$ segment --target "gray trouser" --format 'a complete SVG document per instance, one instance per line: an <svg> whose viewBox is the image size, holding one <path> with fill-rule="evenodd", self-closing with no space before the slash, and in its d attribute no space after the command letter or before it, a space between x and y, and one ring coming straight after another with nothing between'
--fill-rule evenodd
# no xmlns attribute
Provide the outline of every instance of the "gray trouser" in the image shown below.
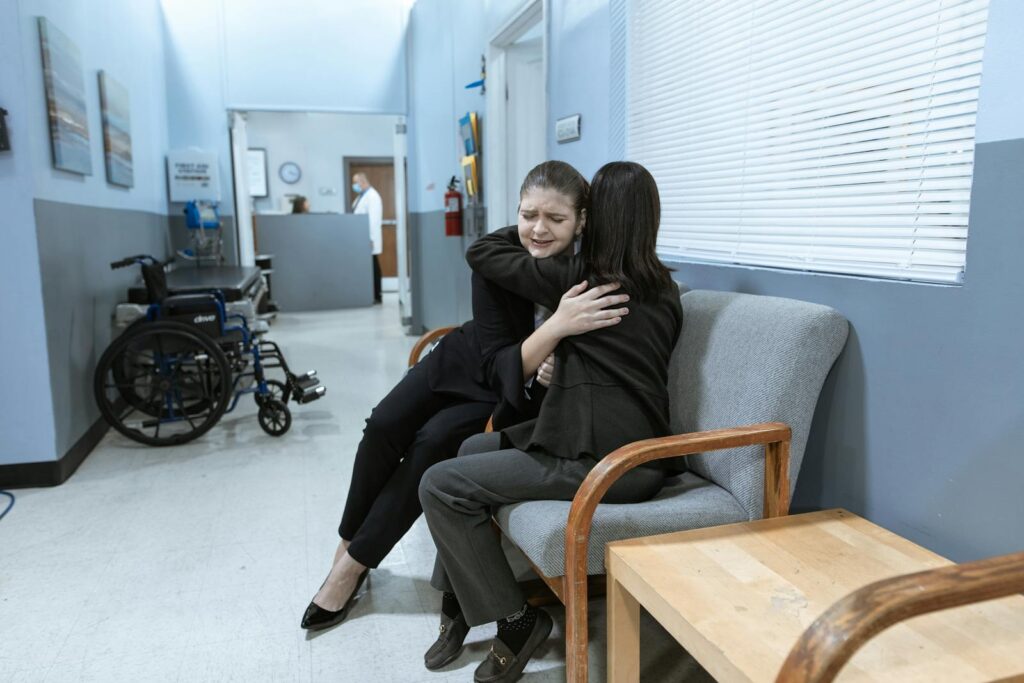
<svg viewBox="0 0 1024 683"><path fill-rule="evenodd" d="M492 508L529 500L571 500L596 461L589 459L570 460L512 449L500 450L500 434L489 433L473 436L464 443L457 458L439 463L427 470L420 483L419 495L423 510L438 553L431 585L437 589L455 593L469 625L473 626L491 622L514 613L523 606L525 598L505 557L499 538L491 526ZM604 498L604 502L629 503L647 500L660 490L664 481L663 472L638 467L615 483Z"/></svg>

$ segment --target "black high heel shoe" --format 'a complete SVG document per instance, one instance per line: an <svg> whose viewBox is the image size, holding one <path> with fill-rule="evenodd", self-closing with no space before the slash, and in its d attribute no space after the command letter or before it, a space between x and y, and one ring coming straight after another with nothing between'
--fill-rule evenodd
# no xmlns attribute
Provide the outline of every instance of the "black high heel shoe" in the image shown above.
<svg viewBox="0 0 1024 683"><path fill-rule="evenodd" d="M343 621L346 617L360 588L368 576L369 568L367 568L360 575L353 591L340 610L332 611L322 608L311 601L305 612L301 622L301 628L312 631L327 629Z"/></svg>

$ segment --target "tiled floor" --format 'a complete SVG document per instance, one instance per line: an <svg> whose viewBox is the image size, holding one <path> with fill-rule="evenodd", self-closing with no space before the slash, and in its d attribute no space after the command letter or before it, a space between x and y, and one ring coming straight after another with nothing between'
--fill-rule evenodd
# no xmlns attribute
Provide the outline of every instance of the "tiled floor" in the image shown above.
<svg viewBox="0 0 1024 683"><path fill-rule="evenodd" d="M475 628L461 657L441 673L425 671L421 656L436 636L438 597L428 584L434 549L422 519L371 577L370 586L344 624L311 638L297 626L303 610L325 575L336 543L336 527L348 486L353 455L366 414L400 376L414 339L403 335L393 294L382 307L327 313L282 315L270 331L296 369L316 368L329 391L322 401L294 408L292 431L276 440L259 429L251 399L195 443L168 449L145 448L111 431L70 480L57 488L16 491L17 504L0 525L0 681L281 681L466 682L485 653L494 628ZM667 635L648 619L643 633L644 681L706 680ZM522 680L535 682L564 680L563 615L552 609L557 628ZM603 680L604 610L600 601L592 609L592 680Z"/></svg>

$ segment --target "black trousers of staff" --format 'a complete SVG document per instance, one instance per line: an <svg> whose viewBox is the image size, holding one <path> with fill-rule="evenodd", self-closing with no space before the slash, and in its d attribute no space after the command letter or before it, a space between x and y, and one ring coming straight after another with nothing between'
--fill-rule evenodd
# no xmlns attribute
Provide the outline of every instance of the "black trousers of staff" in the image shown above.
<svg viewBox="0 0 1024 683"><path fill-rule="evenodd" d="M474 402L430 390L427 368L421 363L413 368L372 411L357 450L349 492L339 531L341 537L352 542L347 551L353 559L368 567L376 567L405 534L422 512L417 488L424 473L431 465L456 456L462 442L470 436L482 432L495 406L493 402Z"/></svg>
<svg viewBox="0 0 1024 683"><path fill-rule="evenodd" d="M382 301L382 273L378 255L374 254L372 258L373 262L374 294L374 300L377 304Z"/></svg>

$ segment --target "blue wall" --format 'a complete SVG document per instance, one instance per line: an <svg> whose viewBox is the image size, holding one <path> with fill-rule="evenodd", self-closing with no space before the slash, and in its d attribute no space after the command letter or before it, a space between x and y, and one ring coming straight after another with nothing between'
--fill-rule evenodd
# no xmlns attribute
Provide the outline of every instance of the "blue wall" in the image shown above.
<svg viewBox="0 0 1024 683"><path fill-rule="evenodd" d="M1024 191L1024 79L1020 77L1024 50L1018 37L1024 29L1024 4L1009 0L992 1L980 96L966 278L964 286L946 287L740 267L676 264L679 279L694 287L790 297L830 305L851 321L851 338L822 396L794 501L796 507L845 507L957 561L1024 549L1024 501L1019 484L1024 478L1024 464L1019 445L1024 437L1024 364L1020 363L1024 324L1019 308L1024 289L1019 273L1024 253ZM606 143L584 138L583 144L598 155ZM603 103L582 98L578 107ZM611 141L623 132L609 129ZM609 25L617 25L613 11Z"/></svg>
<svg viewBox="0 0 1024 683"><path fill-rule="evenodd" d="M17 0L0 0L0 105L9 111L7 120L12 150L0 153L0 222L4 243L0 256L0 361L8 389L0 393L0 465L35 460L51 460L55 457L53 411L51 400L39 264L32 197L33 183L32 167L31 120L36 113L28 101Z"/></svg>
<svg viewBox="0 0 1024 683"><path fill-rule="evenodd" d="M159 6L156 0L110 0L100 3L60 0L21 0L19 23L22 40L22 71L25 75L29 113L29 133L36 198L90 206L140 210L163 214L166 206L163 161L167 138L167 119ZM71 39L79 48L83 67L92 160L92 176L81 176L56 169L52 166L37 24L38 16L44 16ZM131 190L107 184L103 148L97 72L102 69L124 86L130 93L132 148L135 185Z"/></svg>
<svg viewBox="0 0 1024 683"><path fill-rule="evenodd" d="M850 319L852 331L848 346L824 390L794 502L798 508L844 506L957 561L1024 549L1024 497L1018 492L1024 469L1019 445L1024 437L1024 365L1020 362L1024 323L1016 303L1024 298L1024 280L1017 275L1024 256L1024 197L1019 180L1024 177L1024 44L1017 38L1024 29L1024 5L1011 0L992 1L979 107L976 156L966 283L959 288L737 267L677 264L679 278L691 286L790 297L831 305ZM624 0L581 0L549 3L548 38L549 157L569 161L588 174L622 153ZM483 112L484 101L468 99L460 89L469 79L490 37L517 6L475 5L456 17L447 2L418 0L410 21L410 210L428 212L440 209L441 182L458 171L453 118L471 107ZM584 133L580 141L558 146L551 136L555 117L581 113ZM452 44L432 39L452 22L462 22Z"/></svg>
<svg viewBox="0 0 1024 683"><path fill-rule="evenodd" d="M109 340L109 307L96 307L97 297L113 296L114 288L98 291L105 265L136 239L158 251L166 240L163 158L167 129L161 41L158 1L113 0L101 4L50 0L3 0L1 45L2 105L10 111L13 152L0 155L0 203L4 208L5 244L0 262L0 355L10 367L13 387L0 401L0 464L51 461L62 456L97 417L87 391L82 391L95 360L95 345ZM89 122L92 175L83 176L54 169L52 165L37 21L43 15L78 46L81 56ZM97 74L102 68L129 89L135 186L128 190L106 182ZM109 239L108 231L122 212L137 217L123 223L126 239ZM39 214L40 201L48 206L70 207L60 222L49 221L50 212ZM88 248L72 250L62 262L51 258L56 247L78 243ZM78 297L56 296L61 291Z"/></svg>
<svg viewBox="0 0 1024 683"><path fill-rule="evenodd" d="M284 109L296 111L332 111L403 114L406 110L405 33L408 3L395 0L307 0L300 4L269 0L222 0L224 11L225 96L228 107L245 110Z"/></svg>
<svg viewBox="0 0 1024 683"><path fill-rule="evenodd" d="M472 110L484 115L483 126L487 126L484 97L476 90L466 91L464 85L478 78L480 57L487 52L489 41L523 3L509 0L455 4L439 0L418 0L412 10L409 23L409 207L414 213L441 210L444 187L451 174L461 176L459 143L455 119ZM570 2L549 2L545 26L548 42L548 115L547 128L549 157L570 162L589 177L609 158L609 0L574 0ZM554 139L554 120L577 112L582 116L582 141L558 145ZM451 37L439 42L439 34Z"/></svg>
<svg viewBox="0 0 1024 683"><path fill-rule="evenodd" d="M609 158L609 34L609 0L578 0L573 2L550 2L548 96L549 102L548 147L549 157L571 163L589 179ZM581 115L581 140L562 144L555 143L554 120L577 113Z"/></svg>
<svg viewBox="0 0 1024 683"><path fill-rule="evenodd" d="M171 149L197 147L218 153L220 163L223 213L233 213L231 168L227 110L318 111L393 114L406 111L406 38L407 2L400 0L306 0L298 10L295 5L274 0L161 0L166 61L168 140Z"/></svg>
<svg viewBox="0 0 1024 683"><path fill-rule="evenodd" d="M444 0L417 0L410 15L408 37L409 73L408 84L409 212L428 212L442 210L446 184L452 175L462 178L460 142L456 120L472 110L484 116L486 105L480 89L466 90L465 85L479 79L481 55L487 53L489 40L523 3L517 0L486 0L478 2L455 3ZM482 117L482 126L488 122Z"/></svg>

